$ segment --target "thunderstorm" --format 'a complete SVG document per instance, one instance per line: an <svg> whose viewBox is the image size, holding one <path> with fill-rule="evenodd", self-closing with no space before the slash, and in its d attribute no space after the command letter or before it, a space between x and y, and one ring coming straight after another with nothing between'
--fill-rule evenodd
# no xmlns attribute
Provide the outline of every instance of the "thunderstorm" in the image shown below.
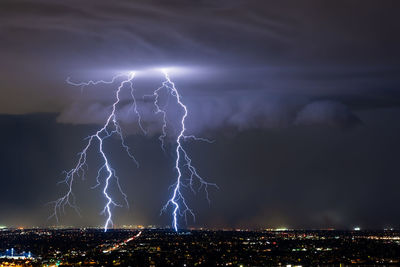
<svg viewBox="0 0 400 267"><path fill-rule="evenodd" d="M122 189L119 182L119 178L109 162L108 156L104 150L103 145L107 138L117 134L120 139L122 146L128 155L139 168L139 163L133 155L125 142L121 127L117 118L117 107L120 102L120 96L121 90L129 86L132 99L132 109L137 116L139 126L143 133L148 134L143 125L134 92L133 81L135 75L134 71L127 74L120 74L115 76L109 81L102 80L77 83L72 81L68 78L67 83L71 85L83 88L87 86L95 86L101 84L114 84L117 80L122 79L115 93L115 100L113 103L111 111L102 127L95 133L87 137L87 142L85 147L78 155L78 161L74 168L64 172L65 178L60 183L66 184L68 189L65 195L53 202L54 206L53 214L49 218L55 217L58 222L60 213L65 213L65 207L68 206L76 210L80 214L73 191L74 180L79 176L85 177L85 170L87 166L87 154L90 147L94 146L97 141L97 149L103 161L103 165L98 169L95 188L101 185L100 178L105 175L103 188L102 192L106 201L106 203L101 213L106 216L106 220L104 224L104 232L113 226L112 208L124 206L115 201L109 190L110 183L112 180L117 184L119 191L123 197L127 206L128 206L127 196ZM204 189L207 200L210 204L208 189L209 185L218 188L216 184L207 182L203 177L199 175L197 169L193 166L191 158L183 145L183 141L190 140L201 141L212 143L213 141L207 139L185 134L186 130L185 122L188 115L188 108L182 101L182 99L174 83L165 69L162 70L165 79L160 87L153 92L155 110L155 114L162 114L162 123L161 134L159 138L162 150L165 151L165 140L167 136L167 105L160 106L160 93L163 89L168 96L175 98L177 106L182 110L182 116L178 119L179 125L178 134L174 140L175 148L175 161L174 168L177 174L175 181L171 186L172 190L172 196L162 208L161 213L165 212L170 205L172 208L172 226L175 231L178 231L178 217L184 216L186 222L188 213L195 219L195 215L185 199L182 188L189 188L193 193L197 192L194 188L195 179L200 184L198 191ZM187 171L188 177L183 177Z"/></svg>

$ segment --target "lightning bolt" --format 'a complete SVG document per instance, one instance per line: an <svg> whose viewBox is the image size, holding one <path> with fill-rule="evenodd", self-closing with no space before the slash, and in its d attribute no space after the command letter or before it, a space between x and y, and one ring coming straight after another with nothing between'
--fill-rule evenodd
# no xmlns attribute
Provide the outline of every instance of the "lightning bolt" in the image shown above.
<svg viewBox="0 0 400 267"><path fill-rule="evenodd" d="M134 79L135 73L132 72L128 74L120 74L115 76L109 81L101 80L78 83L72 82L69 78L65 81L71 85L83 88L87 86L102 84L113 84L116 80L126 76L119 85L115 93L115 100L112 105L112 109L103 126L92 135L86 137L87 143L83 150L78 155L78 161L74 168L64 172L66 178L59 183L65 183L68 189L67 193L52 203L54 204L54 213L48 218L55 217L58 222L58 213L65 212L65 206L69 206L76 210L77 213L80 214L78 206L76 204L75 196L73 192L73 186L75 178L81 176L84 178L88 149L97 141L98 151L103 161L103 165L98 169L96 180L97 184L91 188L95 188L101 185L100 179L103 174L105 175L104 186L102 192L106 200L106 203L101 213L106 216L106 220L104 224L104 231L113 226L112 215L112 207L122 207L114 200L109 192L110 183L114 179L128 207L127 196L123 191L119 183L119 179L115 171L111 166L107 156L103 148L104 143L106 139L116 134L120 138L122 146L130 158L139 166L137 161L126 144L116 114L117 106L120 102L120 91L127 85L129 85L132 99L132 110L138 117L138 122L140 127L144 133L146 132L142 126L140 114L137 109L137 103L133 93L134 89L132 80Z"/></svg>
<svg viewBox="0 0 400 267"><path fill-rule="evenodd" d="M196 178L200 185L199 190L204 187L204 188L208 202L210 202L208 191L209 186L219 187L213 183L209 183L200 176L195 168L192 164L192 160L187 152L183 147L182 142L188 139L200 141L213 142L203 138L199 138L193 135L185 135L186 128L185 121L188 115L188 111L187 106L183 103L180 95L175 85L171 80L166 70L163 70L165 80L162 85L153 92L154 100L154 104L156 109L155 113L162 115L163 122L162 129L162 133L159 137L162 149L165 151L165 139L167 135L167 116L166 105L161 107L160 104L160 94L161 90L167 90L168 96L171 96L175 98L178 105L183 111L183 115L180 119L180 126L179 133L175 141L176 145L175 152L175 169L177 173L176 182L171 186L173 189L173 193L171 197L163 207L161 212L165 212L168 207L172 205L173 211L172 213L173 217L172 225L176 232L178 229L178 216L184 216L187 220L187 214L190 214L195 220L195 215L191 208L188 205L183 194L182 188L190 188L195 193L193 185ZM183 177L183 172L182 168L186 168L189 172L189 177L185 180Z"/></svg>
<svg viewBox="0 0 400 267"><path fill-rule="evenodd" d="M126 144L116 115L117 107L120 102L120 92L127 85L129 85L132 99L132 105L130 110L136 114L139 126L143 133L147 133L142 124L141 117L139 113L136 99L134 93L133 80L136 74L132 72L128 74L120 74L115 76L109 81L103 80L83 82L79 83L73 82L69 78L66 80L68 84L83 88L89 86L94 86L100 84L112 84L123 77L115 93L115 100L112 105L112 108L103 126L94 133L86 138L87 142L86 145L78 155L78 160L74 168L64 172L65 178L60 183L66 184L68 189L65 195L53 202L54 206L54 212L49 218L55 217L58 222L60 212L65 214L65 207L68 206L74 209L80 214L73 191L73 187L75 178L81 176L84 178L88 150L97 143L98 152L103 160L103 165L98 169L96 179L96 184L91 188L95 188L101 185L101 177L105 176L104 184L102 192L106 200L106 203L101 213L106 216L106 220L104 224L104 232L113 226L112 215L112 208L123 206L115 201L109 192L109 188L110 184L114 179L120 192L128 206L127 196L123 191L119 183L119 178L114 170L111 166L107 156L103 149L104 141L115 134L119 136L122 146L130 158L139 166L137 161ZM173 216L172 227L178 232L178 216L184 216L186 221L189 213L195 220L195 214L186 202L182 188L188 188L195 194L194 185L195 181L200 184L198 191L204 188L207 200L210 203L208 187L211 186L218 188L216 184L208 182L200 176L196 169L192 164L192 160L183 145L184 141L189 140L213 142L207 139L185 134L186 130L185 122L188 115L188 111L187 106L183 103L180 95L175 85L171 80L167 72L163 70L165 80L160 87L155 90L152 95L154 98L155 114L162 114L162 132L159 138L163 150L165 151L165 140L167 136L167 107L169 102L169 98L173 97L182 111L182 115L179 121L179 129L178 134L175 140L175 164L174 168L177 174L175 183L169 187L174 189L172 196L163 207L161 212L165 212L170 205L173 210L172 214ZM168 97L166 104L161 107L160 100L160 92L165 89ZM185 171L189 173L185 178Z"/></svg>

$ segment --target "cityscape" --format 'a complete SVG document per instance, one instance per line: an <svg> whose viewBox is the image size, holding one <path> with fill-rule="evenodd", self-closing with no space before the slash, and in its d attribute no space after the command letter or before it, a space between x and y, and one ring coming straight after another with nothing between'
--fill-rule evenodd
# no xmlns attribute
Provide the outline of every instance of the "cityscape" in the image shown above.
<svg viewBox="0 0 400 267"><path fill-rule="evenodd" d="M254 231L237 229L233 230L181 230L177 233L172 229L145 228L141 227L137 229L113 229L105 232L101 229L3 229L0 233L0 266L356 266L398 266L400 262L400 230L387 229L379 231L349 230L345 231L329 229L325 230L307 230L269 229Z"/></svg>

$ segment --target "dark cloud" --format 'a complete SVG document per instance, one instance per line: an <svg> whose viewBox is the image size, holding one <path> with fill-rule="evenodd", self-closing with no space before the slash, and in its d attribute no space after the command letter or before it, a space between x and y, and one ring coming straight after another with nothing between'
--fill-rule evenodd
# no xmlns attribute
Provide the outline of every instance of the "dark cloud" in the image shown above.
<svg viewBox="0 0 400 267"><path fill-rule="evenodd" d="M233 93L222 96L201 96L185 98L185 102L189 108L188 130L193 134L211 133L226 128L238 130L280 128L284 128L293 125L327 125L332 127L347 128L360 124L359 118L344 104L333 101L308 101L304 98L279 97L275 95L266 96L255 91L254 94L245 98ZM57 119L60 123L83 124L101 124L105 121L111 110L111 106L99 103L86 103L81 101L73 104L61 112ZM162 126L162 119L160 115L155 113L155 107L151 99L144 101L139 98L138 105L142 123L149 135L158 134ZM118 106L118 118L125 126L127 134L141 134L142 130L138 122L138 116L134 111L130 102ZM170 109L175 115L181 112L178 106L170 102ZM175 118L169 118L171 124Z"/></svg>
<svg viewBox="0 0 400 267"><path fill-rule="evenodd" d="M101 86L83 88L70 86L65 80L109 79L117 73L134 70L139 70L134 86L144 125L151 133L145 138L138 130L137 117L131 110L129 92L124 88L118 115L129 143L142 166L137 170L125 156L119 154L120 143L108 147L113 155L113 160L132 202L130 211L118 210L119 222L168 223L169 217L158 217L159 206L168 198L168 189L174 175L171 156L162 154L156 135L160 129L160 121L149 98L143 97L159 86L163 76L150 70L155 67L176 66L185 71L170 73L189 108L188 132L209 136L217 142L211 144L186 143L203 175L220 186L220 192L211 192L212 204L210 208L200 196L189 200L200 214L197 224L215 226L276 226L311 227L328 226L347 227L362 223L372 227L399 223L396 189L399 185L397 162L399 157L400 57L400 25L398 17L399 2L395 0L371 1L296 1L216 0L188 1L180 0L98 1L2 0L0 4L0 114L2 148L0 158L3 166L0 223L25 222L43 224L49 212L44 203L57 198L65 188L55 186L61 170L73 166L76 154L82 147L81 140L96 129L97 124L103 122L113 100L115 87ZM101 221L97 213L100 201L96 191L82 191L93 185L89 178L77 187L82 209L94 215L79 219L69 213L64 219L74 224L94 225ZM97 163L95 159L89 164L94 171Z"/></svg>
<svg viewBox="0 0 400 267"><path fill-rule="evenodd" d="M182 84L183 94L192 103L199 106L209 104L198 101L228 102L214 108L219 117L241 128L246 128L249 121L257 120L262 124L280 121L282 113L291 113L283 107L271 107L270 98L281 97L284 106L285 97L293 98L297 96L301 98L335 100L347 105L350 110L361 107L358 103L363 103L363 108L399 105L397 89L400 83L397 60L400 56L397 48L400 44L395 1L384 1L378 6L371 1L340 2L335 4L306 1L300 5L295 1L276 2L272 1L174 1L167 3L160 1L84 1L53 2L52 1L3 1L0 13L2 42L0 48L2 78L0 85L8 97L1 100L0 113L55 112L73 113L81 105L74 103L80 94L63 83L67 76L83 80L105 78L121 71L159 66L181 66L188 69L203 68L201 72L195 72L175 78ZM109 104L110 94L100 93L101 97L87 94L87 105L93 108ZM85 123L85 119L76 117L74 121L65 114L60 116L60 121ZM229 116L224 114L237 108L234 103L241 103L237 113L243 109L244 113ZM200 91L204 94L213 95L211 99L197 97ZM251 116L259 116L261 112L269 117L264 121ZM266 102L265 110L261 111L259 102ZM89 108L83 107L82 113L88 112ZM254 107L255 111L249 111L247 107ZM220 100L229 95L230 100ZM374 98L366 99L372 93ZM209 124L208 120L199 124Z"/></svg>
<svg viewBox="0 0 400 267"><path fill-rule="evenodd" d="M344 105L340 103L331 101L316 101L307 105L301 110L299 112L296 117L295 124L300 125L327 125L337 127L345 128L352 127L360 123L360 119L355 115Z"/></svg>

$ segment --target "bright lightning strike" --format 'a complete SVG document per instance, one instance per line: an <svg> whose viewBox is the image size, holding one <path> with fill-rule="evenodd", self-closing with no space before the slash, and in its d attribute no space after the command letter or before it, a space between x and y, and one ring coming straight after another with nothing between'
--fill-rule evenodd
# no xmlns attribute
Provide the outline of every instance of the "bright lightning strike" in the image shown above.
<svg viewBox="0 0 400 267"><path fill-rule="evenodd" d="M65 195L53 202L54 206L54 213L49 217L55 217L58 222L59 213L65 212L65 206L73 207L79 215L79 208L77 207L73 190L74 179L78 176L84 177L88 150L96 143L98 144L98 151L103 161L103 165L98 169L95 188L101 185L100 179L105 176L104 184L102 192L107 201L101 213L106 216L106 221L104 225L104 232L113 226L112 215L112 208L118 206L123 206L115 201L109 192L110 183L114 180L127 205L128 205L127 198L119 183L119 179L115 171L111 166L107 156L103 149L103 145L105 140L115 134L119 136L122 146L126 151L129 157L138 165L138 163L126 144L119 124L116 116L117 106L120 102L120 92L127 85L129 85L132 99L132 105L131 110L135 113L138 118L138 125L145 135L147 132L142 125L142 120L137 108L137 103L134 94L133 80L136 74L132 72L127 74L120 74L115 76L109 81L101 80L78 83L72 82L68 77L67 82L71 85L83 88L87 86L94 86L100 84L113 84L119 79L125 77L118 86L115 95L115 100L112 106L112 109L103 126L94 134L87 137L88 142L84 148L79 154L78 162L73 169L65 172L65 179L59 183L65 183L69 189ZM179 120L179 133L175 140L176 147L175 152L176 161L174 167L177 173L176 182L169 188L173 188L173 193L171 197L163 207L162 211L165 211L170 205L173 210L173 217L172 226L178 232L178 216L184 216L186 220L188 212L195 220L195 215L192 210L187 204L183 194L183 188L190 188L195 194L194 185L195 181L200 184L198 191L204 188L208 202L210 202L208 194L208 186L214 186L218 188L216 184L206 182L198 173L196 169L192 164L192 160L182 145L184 141L190 139L198 141L213 142L207 139L185 134L186 130L185 121L188 115L188 111L187 106L183 103L180 95L174 84L171 80L166 70L162 70L165 76L165 80L160 87L153 92L154 102L156 109L156 114L162 114L163 121L162 128L162 132L158 139L161 141L161 147L165 152L165 140L167 136L167 112L168 100L166 105L161 106L159 93L165 89L168 97L172 96L183 113ZM189 172L187 178L185 178L185 171Z"/></svg>
<svg viewBox="0 0 400 267"><path fill-rule="evenodd" d="M175 98L179 107L183 110L183 114L180 120L180 126L179 133L175 141L176 142L175 157L176 155L175 168L177 173L176 182L172 185L173 193L171 197L163 207L162 211L164 211L171 205L173 209L173 218L172 225L176 232L178 230L178 216L184 216L186 220L188 212L195 220L195 215L191 208L187 204L182 191L182 187L189 187L194 192L193 184L195 179L200 183L199 191L203 186L206 193L207 200L210 202L208 194L208 186L218 186L215 184L206 182L198 173L196 169L192 164L192 160L182 145L182 142L187 139L202 140L200 141L212 142L209 140L195 137L194 135L185 135L186 128L185 121L188 115L188 110L186 105L182 102L181 97L173 82L171 80L166 70L162 70L165 76L165 80L160 87L153 92L154 99L154 104L156 108L156 113L162 114L163 120L162 133L159 138L161 142L162 149L165 150L165 143L167 124L167 115L166 106L161 107L159 103L159 94L162 89L167 90L167 93ZM186 182L183 178L183 172L182 168L186 168L189 172L189 176Z"/></svg>
<svg viewBox="0 0 400 267"><path fill-rule="evenodd" d="M120 186L119 179L114 170L111 166L107 156L103 149L104 141L108 138L115 134L119 136L122 146L126 151L129 157L138 165L138 163L128 147L125 143L121 128L117 119L116 112L117 106L120 102L120 91L127 85L129 85L133 102L132 109L138 117L138 123L143 132L145 131L141 123L141 119L137 109L137 104L133 92L133 81L135 74L132 72L128 74L122 74L115 76L109 81L100 80L81 83L73 83L68 77L67 82L72 85L82 87L101 84L112 84L118 79L127 76L119 85L115 94L115 100L112 106L112 110L103 126L94 134L87 137L88 142L84 148L79 154L78 162L73 169L65 172L65 179L59 183L67 184L68 190L66 194L54 202L54 213L49 217L55 217L58 222L58 214L65 211L65 206L69 206L75 209L79 215L79 209L75 202L75 197L73 191L73 184L76 176L80 176L84 177L88 150L96 141L98 145L98 152L103 160L103 164L99 169L96 179L97 183L93 188L101 185L100 178L103 174L105 176L104 185L102 192L106 200L106 203L101 213L107 217L104 226L104 232L113 226L112 215L112 208L118 206L123 206L114 201L109 191L110 182L114 179L127 205L127 197Z"/></svg>

